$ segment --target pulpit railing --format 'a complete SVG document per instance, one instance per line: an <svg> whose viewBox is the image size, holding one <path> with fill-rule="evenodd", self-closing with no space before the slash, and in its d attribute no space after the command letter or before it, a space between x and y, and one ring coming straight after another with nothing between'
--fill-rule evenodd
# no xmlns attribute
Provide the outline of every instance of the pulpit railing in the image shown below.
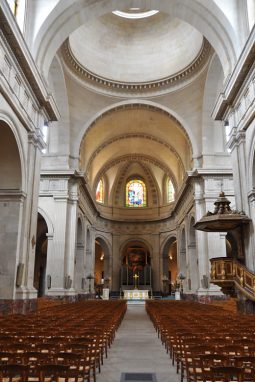
<svg viewBox="0 0 255 382"><path fill-rule="evenodd" d="M218 285L222 287L223 291L231 288L231 284L243 294L251 300L255 301L255 274L249 270L242 264L235 259L223 257L224 258L214 258L210 259L211 263L211 282Z"/></svg>

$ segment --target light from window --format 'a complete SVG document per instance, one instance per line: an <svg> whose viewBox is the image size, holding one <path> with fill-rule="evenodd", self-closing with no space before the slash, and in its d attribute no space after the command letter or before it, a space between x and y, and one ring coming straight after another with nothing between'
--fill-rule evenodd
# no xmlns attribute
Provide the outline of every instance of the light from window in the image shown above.
<svg viewBox="0 0 255 382"><path fill-rule="evenodd" d="M22 32L23 32L24 26L25 17L26 5L26 0L7 0L9 6L16 19L17 23L18 24L21 31Z"/></svg>
<svg viewBox="0 0 255 382"><path fill-rule="evenodd" d="M145 207L146 205L146 187L144 182L140 180L132 180L127 183L126 188L126 206L129 207Z"/></svg>
<svg viewBox="0 0 255 382"><path fill-rule="evenodd" d="M9 6L15 17L16 17L17 12L18 0L7 0Z"/></svg>
<svg viewBox="0 0 255 382"><path fill-rule="evenodd" d="M112 12L114 15L125 18L132 19L138 19L150 17L158 13L159 12L158 10L154 10L144 11L139 12L139 8L130 8L130 11L132 12L127 12L116 10Z"/></svg>
<svg viewBox="0 0 255 382"><path fill-rule="evenodd" d="M103 181L104 180L100 179L97 186L96 191L96 201L99 203L103 203L104 201L104 190Z"/></svg>
<svg viewBox="0 0 255 382"><path fill-rule="evenodd" d="M48 144L48 125L45 123L41 130L42 131L43 139L46 144ZM42 153L45 154L47 150L46 149L46 148L42 150Z"/></svg>
<svg viewBox="0 0 255 382"><path fill-rule="evenodd" d="M174 201L175 199L175 190L172 182L170 178L168 181L168 203L170 203Z"/></svg>

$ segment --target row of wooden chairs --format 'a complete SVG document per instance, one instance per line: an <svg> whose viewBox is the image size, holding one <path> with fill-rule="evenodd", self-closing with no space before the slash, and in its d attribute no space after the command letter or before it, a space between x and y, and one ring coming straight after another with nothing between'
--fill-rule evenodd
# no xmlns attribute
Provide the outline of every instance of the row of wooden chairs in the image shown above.
<svg viewBox="0 0 255 382"><path fill-rule="evenodd" d="M42 381L46 378L47 366L51 367L56 373L61 371L64 379L72 378L73 381L84 380L90 381L91 376L96 382L96 371L100 372L104 357L107 357L107 351L114 339L115 334L126 312L126 303L122 301L87 301L78 303L62 304L43 308L39 312L27 315L15 315L0 318L0 382L8 380L12 380L12 369L19 381L27 380ZM55 382L57 374L51 377Z"/></svg>
<svg viewBox="0 0 255 382"><path fill-rule="evenodd" d="M199 381L214 381L217 375L218 381L223 381L228 380L235 369L235 380L255 381L255 376L254 372L255 364L255 323L253 317L245 316L234 313L228 312L216 307L208 305L204 305L193 302L173 301L166 302L148 301L146 305L147 312L153 323L158 335L170 356L173 365L176 364L176 371L181 373L181 381L186 377L188 382ZM226 375L221 371L218 376L218 367L226 368Z"/></svg>

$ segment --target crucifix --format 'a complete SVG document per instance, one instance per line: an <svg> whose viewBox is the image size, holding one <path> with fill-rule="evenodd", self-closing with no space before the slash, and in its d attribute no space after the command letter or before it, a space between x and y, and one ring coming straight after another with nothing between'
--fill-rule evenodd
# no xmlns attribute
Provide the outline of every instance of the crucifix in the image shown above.
<svg viewBox="0 0 255 382"><path fill-rule="evenodd" d="M138 282L139 276L140 275L136 274L133 276L134 280L134 289L138 289Z"/></svg>

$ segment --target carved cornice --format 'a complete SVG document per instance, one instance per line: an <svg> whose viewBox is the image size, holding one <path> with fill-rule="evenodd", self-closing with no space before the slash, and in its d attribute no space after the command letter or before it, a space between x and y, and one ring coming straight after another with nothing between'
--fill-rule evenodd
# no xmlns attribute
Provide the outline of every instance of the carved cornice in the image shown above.
<svg viewBox="0 0 255 382"><path fill-rule="evenodd" d="M176 156L182 172L184 174L185 171L183 163L181 158L175 148L167 142L159 138L149 134L139 133L131 133L129 134L124 134L116 136L106 141L95 150L91 155L88 161L88 163L86 167L86 175L88 176L89 171L93 161L98 154L105 148L109 145L115 142L126 139L140 138L149 140L160 144L166 147Z"/></svg>
<svg viewBox="0 0 255 382"><path fill-rule="evenodd" d="M55 120L59 119L60 115L54 100L51 94L47 92L46 86L42 78L34 61L17 24L13 16L9 7L6 2L0 2L0 20L1 30L17 61L21 69L29 83L32 90L39 103L41 108L44 108L49 120Z"/></svg>
<svg viewBox="0 0 255 382"><path fill-rule="evenodd" d="M61 53L64 62L68 68L75 76L84 81L85 84L91 87L96 88L109 93L109 89L114 93L119 95L122 93L129 93L133 95L138 93L144 95L151 93L155 93L161 90L169 91L173 88L186 82L191 79L201 71L209 61L212 51L211 46L208 41L204 38L200 51L194 60L182 70L170 76L155 81L145 82L123 82L111 80L98 75L90 71L80 64L80 63L73 54L70 47L69 40L66 40L62 46Z"/></svg>
<svg viewBox="0 0 255 382"><path fill-rule="evenodd" d="M255 27L253 27L249 37L237 62L235 67L231 75L226 83L225 89L219 95L213 110L212 113L212 117L216 120L221 120L226 117L225 115L227 112L228 108L234 104L239 92L243 90L243 84L248 76L255 59Z"/></svg>

